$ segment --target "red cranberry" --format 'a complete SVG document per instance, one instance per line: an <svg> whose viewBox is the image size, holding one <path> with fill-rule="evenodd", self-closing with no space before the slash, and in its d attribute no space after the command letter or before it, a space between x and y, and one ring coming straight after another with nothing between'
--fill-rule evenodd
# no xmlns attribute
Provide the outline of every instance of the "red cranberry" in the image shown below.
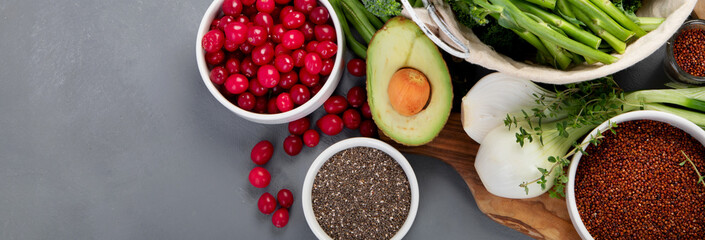
<svg viewBox="0 0 705 240"><path fill-rule="evenodd" d="M228 73L232 74L241 72L240 71L240 61L235 57L229 57L225 64L225 69L227 69Z"/></svg>
<svg viewBox="0 0 705 240"><path fill-rule="evenodd" d="M295 135L291 135L287 137L286 137L283 143L284 150L288 155L293 156L294 156L300 153L303 147L303 143L300 137Z"/></svg>
<svg viewBox="0 0 705 240"><path fill-rule="evenodd" d="M240 73L241 73L246 76L246 77L251 78L255 76L257 72L258 66L256 66L250 57L246 57L241 61L240 66Z"/></svg>
<svg viewBox="0 0 705 240"><path fill-rule="evenodd" d="M364 118L368 119L372 119L372 114L368 103L365 100L362 105L360 109L361 110L361 114Z"/></svg>
<svg viewBox="0 0 705 240"><path fill-rule="evenodd" d="M327 40L332 41L336 41L336 34L335 29L331 26L326 24L324 25L318 25L314 27L314 33L316 38L319 42Z"/></svg>
<svg viewBox="0 0 705 240"><path fill-rule="evenodd" d="M249 180L250 182L254 187L261 188L268 186L271 180L271 176L270 174L265 168L261 167L255 167L250 171L249 176Z"/></svg>
<svg viewBox="0 0 705 240"><path fill-rule="evenodd" d="M320 73L322 66L322 61L320 55L314 52L307 54L304 59L304 65L307 71L312 74L316 74Z"/></svg>
<svg viewBox="0 0 705 240"><path fill-rule="evenodd" d="M276 5L277 4L284 5L290 4L288 3L292 0L275 0ZM293 7L292 8L293 10Z"/></svg>
<svg viewBox="0 0 705 240"><path fill-rule="evenodd" d="M296 30L289 30L283 34L282 42L283 46L289 49L296 49L302 47L304 43L304 36L300 31Z"/></svg>
<svg viewBox="0 0 705 240"><path fill-rule="evenodd" d="M335 63L334 59L328 58L329 59L324 59L322 63L322 66L320 74L324 76L327 76L331 74L333 69L335 65Z"/></svg>
<svg viewBox="0 0 705 240"><path fill-rule="evenodd" d="M263 45L255 47L252 52L251 54L251 58L253 62L257 65L264 65L270 63L273 59L274 55L274 51L273 47L269 44L263 44Z"/></svg>
<svg viewBox="0 0 705 240"><path fill-rule="evenodd" d="M228 76L228 71L222 66L215 66L211 71L209 77L213 84L220 85L224 83Z"/></svg>
<svg viewBox="0 0 705 240"><path fill-rule="evenodd" d="M338 46L334 43L331 41L326 40L319 43L316 47L315 52L321 55L322 58L327 59L333 57L337 52Z"/></svg>
<svg viewBox="0 0 705 240"><path fill-rule="evenodd" d="M293 51L292 55L291 55L294 61L294 66L297 67L303 67L305 62L304 63L304 58L306 54L306 51L303 49L298 49L294 51Z"/></svg>
<svg viewBox="0 0 705 240"><path fill-rule="evenodd" d="M325 24L328 20L330 16L328 10L324 7L320 6L312 9L311 13L309 14L309 18L311 22L318 25L323 24Z"/></svg>
<svg viewBox="0 0 705 240"><path fill-rule="evenodd" d="M285 16L293 11L295 11L294 10L293 6L284 6L281 10L279 16L280 20L284 18Z"/></svg>
<svg viewBox="0 0 705 240"><path fill-rule="evenodd" d="M291 98L290 94L285 92L278 95L276 99L276 104L278 109L282 112L286 112L293 109L293 102Z"/></svg>
<svg viewBox="0 0 705 240"><path fill-rule="evenodd" d="M267 113L270 114L275 114L281 112L278 110L277 103L277 98L273 98L275 97L271 98L270 98L267 104Z"/></svg>
<svg viewBox="0 0 705 240"><path fill-rule="evenodd" d="M278 86L276 86L272 88L271 89L271 95L279 95L279 94L284 92L286 90L282 88L277 85Z"/></svg>
<svg viewBox="0 0 705 240"><path fill-rule="evenodd" d="M277 194L277 202L278 200L280 206L284 208L288 208L292 206L293 204L294 199L293 195L291 191L287 189L281 189Z"/></svg>
<svg viewBox="0 0 705 240"><path fill-rule="evenodd" d="M248 23L249 21L249 19L245 16L243 15L241 15L237 17L233 20L236 22L244 23Z"/></svg>
<svg viewBox="0 0 705 240"><path fill-rule="evenodd" d="M254 0L252 0L253 4L243 4L246 6L243 9L243 10L242 14L246 16L250 19L253 19L256 15L258 12L254 3ZM244 1L242 2L244 3Z"/></svg>
<svg viewBox="0 0 705 240"><path fill-rule="evenodd" d="M263 87L270 88L272 88L278 85L280 77L279 73L274 66L270 65L262 65L258 70L257 74L257 78L260 83Z"/></svg>
<svg viewBox="0 0 705 240"><path fill-rule="evenodd" d="M291 55L292 51L291 50L284 47L283 44L280 43L276 45L274 49L275 55L275 57L283 54L290 55Z"/></svg>
<svg viewBox="0 0 705 240"><path fill-rule="evenodd" d="M280 228L281 228L287 225L289 220L289 213L287 209L285 208L280 208L273 214L272 218L272 222L275 227Z"/></svg>
<svg viewBox="0 0 705 240"><path fill-rule="evenodd" d="M263 96L256 96L255 102L255 106L253 110L253 112L263 114L261 113L266 113L267 109L267 98Z"/></svg>
<svg viewBox="0 0 705 240"><path fill-rule="evenodd" d="M235 44L233 41L229 40L225 40L225 42L223 48L227 51L232 53L239 49L240 45Z"/></svg>
<svg viewBox="0 0 705 240"><path fill-rule="evenodd" d="M366 65L364 60L355 58L349 61L347 65L347 70L354 76L361 77L366 75Z"/></svg>
<svg viewBox="0 0 705 240"><path fill-rule="evenodd" d="M258 208L262 213L266 214L270 214L274 212L276 208L277 202L277 201L274 197L274 196L267 192L263 193L265 194L262 194L258 201Z"/></svg>
<svg viewBox="0 0 705 240"><path fill-rule="evenodd" d="M235 94L239 94L245 92L248 88L249 84L247 79L244 75L240 74L234 74L229 76L226 80L224 84L225 89L230 93Z"/></svg>
<svg viewBox="0 0 705 240"><path fill-rule="evenodd" d="M318 84L314 85L314 86L310 88L311 94L312 96L315 95L321 90L322 86L321 84Z"/></svg>
<svg viewBox="0 0 705 240"><path fill-rule="evenodd" d="M211 65L218 65L224 61L225 57L225 52L221 51L223 50L219 50L215 52L206 52L205 57L206 62Z"/></svg>
<svg viewBox="0 0 705 240"><path fill-rule="evenodd" d="M347 101L344 97L339 95L335 95L327 99L324 103L324 108L327 113L332 114L337 114L341 113L347 109L348 105Z"/></svg>
<svg viewBox="0 0 705 240"><path fill-rule="evenodd" d="M303 85L299 84L296 84L290 88L290 94L293 99L294 104L298 105L302 105L308 101L309 101L311 96L310 93L309 89Z"/></svg>
<svg viewBox="0 0 705 240"><path fill-rule="evenodd" d="M234 16L232 17L238 16L241 12L243 8L243 3L239 0L224 0L222 7L223 13L229 16Z"/></svg>
<svg viewBox="0 0 705 240"><path fill-rule="evenodd" d="M240 52L242 52L244 54L249 54L253 51L254 47L253 44L252 46L249 42L245 42L239 45L239 47Z"/></svg>
<svg viewBox="0 0 705 240"><path fill-rule="evenodd" d="M360 124L362 120L362 118L360 114L357 110L353 109L347 109L343 114L343 122L346 128L351 129L356 129L360 127Z"/></svg>
<svg viewBox="0 0 705 240"><path fill-rule="evenodd" d="M310 129L306 131L305 131L303 135L303 140L305 145L309 147L314 147L319 143L320 137L319 133L315 130L314 129Z"/></svg>
<svg viewBox="0 0 705 240"><path fill-rule="evenodd" d="M309 41L305 46L305 51L310 52L315 52L316 50L317 45L318 47L318 42L316 41Z"/></svg>
<svg viewBox="0 0 705 240"><path fill-rule="evenodd" d="M261 12L267 13L271 13L274 9L275 8L275 4L274 0L257 0L256 3L256 9Z"/></svg>
<svg viewBox="0 0 705 240"><path fill-rule="evenodd" d="M363 104L366 100L366 93L365 89L359 86L351 87L347 94L347 99L349 104L353 107L359 107L363 105Z"/></svg>
<svg viewBox="0 0 705 240"><path fill-rule="evenodd" d="M291 56L284 54L277 56L274 61L274 64L278 71L282 72L283 73L289 72L293 69L294 65L293 59Z"/></svg>
<svg viewBox="0 0 705 240"><path fill-rule="evenodd" d="M286 30L282 24L277 24L272 27L272 31L270 33L270 37L273 42L277 43L281 43L281 38L282 40L283 35L286 31Z"/></svg>
<svg viewBox="0 0 705 240"><path fill-rule="evenodd" d="M274 20L270 14L264 12L260 12L255 16L254 21L255 25L258 26L264 27L267 31L268 33L271 32L272 28L274 25Z"/></svg>
<svg viewBox="0 0 705 240"><path fill-rule="evenodd" d="M305 68L301 68L299 71L299 79L301 83L308 87L312 87L319 83L320 76L317 74L313 74L308 72Z"/></svg>
<svg viewBox="0 0 705 240"><path fill-rule="evenodd" d="M303 13L308 14L312 11L312 9L318 6L316 0L294 0L294 9Z"/></svg>
<svg viewBox="0 0 705 240"><path fill-rule="evenodd" d="M211 30L218 29L218 26L220 22L220 19L214 19L211 23L210 28L209 26L209 31ZM221 30L222 32L222 29Z"/></svg>
<svg viewBox="0 0 705 240"><path fill-rule="evenodd" d="M227 24L224 29L225 37L225 39L231 42L236 45L239 45L243 43L247 40L248 28L247 24L239 22L233 22Z"/></svg>
<svg viewBox="0 0 705 240"><path fill-rule="evenodd" d="M267 31L264 27L258 26L254 26L249 28L247 38L247 42L252 45L255 46L259 46L264 44L267 40L268 35Z"/></svg>
<svg viewBox="0 0 705 240"><path fill-rule="evenodd" d="M298 28L303 25L306 20L305 15L302 13L298 11L292 11L286 15L281 19L282 21L283 26L287 28L288 29L294 29Z"/></svg>
<svg viewBox="0 0 705 240"><path fill-rule="evenodd" d="M304 117L297 120L293 121L288 124L288 128L289 132L293 135L302 135L305 131L309 129L310 125L310 120L308 117Z"/></svg>
<svg viewBox="0 0 705 240"><path fill-rule="evenodd" d="M220 51L223 46L225 41L225 37L223 32L221 30L215 29L211 30L204 35L202 41L202 45L203 49L207 52L215 52Z"/></svg>
<svg viewBox="0 0 705 240"><path fill-rule="evenodd" d="M298 81L298 76L296 72L292 71L289 72L283 73L282 72L281 78L279 84L279 86L283 88L284 89L289 89L295 85Z"/></svg>
<svg viewBox="0 0 705 240"><path fill-rule="evenodd" d="M229 23L236 22L235 18L231 16L225 15L227 16L224 16L219 20L218 27L221 31L225 32L225 28ZM227 37L226 38L227 40Z"/></svg>
<svg viewBox="0 0 705 240"><path fill-rule="evenodd" d="M360 130L360 134L365 137L372 137L376 136L377 132L377 128L375 124L372 120L368 119L366 120L364 120L361 122L359 130Z"/></svg>
<svg viewBox="0 0 705 240"><path fill-rule="evenodd" d="M339 133L343 130L343 125L344 127L343 121L338 115L332 114L327 114L318 120L316 124L319 129L325 134L330 135L335 135Z"/></svg>
<svg viewBox="0 0 705 240"><path fill-rule="evenodd" d="M304 39L307 41L313 40L315 36L314 29L314 27L315 25L309 22L305 22L302 26L297 29L302 32L304 35Z"/></svg>
<svg viewBox="0 0 705 240"><path fill-rule="evenodd" d="M258 96L262 96L266 95L269 89L261 85L258 79L253 78L253 79L250 80L249 85L249 90L253 95Z"/></svg>
<svg viewBox="0 0 705 240"><path fill-rule="evenodd" d="M255 108L255 97L252 93L248 92L244 92L238 96L237 102L239 107L245 110L250 111Z"/></svg>
<svg viewBox="0 0 705 240"><path fill-rule="evenodd" d="M251 158L254 163L258 165L263 165L267 163L271 158L273 155L274 148L272 143L266 140L261 140L263 141L258 142L253 148L251 152Z"/></svg>
<svg viewBox="0 0 705 240"><path fill-rule="evenodd" d="M251 5L255 4L255 0L241 0L244 6L253 6Z"/></svg>

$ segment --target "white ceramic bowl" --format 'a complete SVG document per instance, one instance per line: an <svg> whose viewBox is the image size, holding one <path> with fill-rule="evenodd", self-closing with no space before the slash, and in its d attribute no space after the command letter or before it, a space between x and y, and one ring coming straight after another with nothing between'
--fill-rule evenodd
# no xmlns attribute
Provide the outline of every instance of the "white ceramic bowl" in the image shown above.
<svg viewBox="0 0 705 240"><path fill-rule="evenodd" d="M384 152L393 158L401 166L405 173L408 180L411 193L411 202L408 215L404 223L396 234L391 239L402 239L408 231L413 223L417 212L419 201L419 192L417 179L412 168L404 156L397 150L388 144L376 139L360 137L356 138L351 138L344 140L332 145L322 152L313 162L306 175L302 191L302 201L305 218L309 226L317 238L322 239L331 239L321 227L316 219L313 211L311 194L314 180L320 168L330 157L343 150L355 147L368 147L378 149Z"/></svg>
<svg viewBox="0 0 705 240"><path fill-rule="evenodd" d="M250 121L266 124L277 124L290 122L301 118L308 115L314 111L328 99L336 88L344 70L344 38L337 15L328 1L324 0L317 2L328 10L336 32L338 50L335 59L334 67L326 82L318 93L311 98L308 102L287 112L274 114L261 114L248 111L242 109L228 100L221 94L216 86L211 82L209 77L210 71L205 60L205 51L203 50L201 42L204 35L209 31L210 25L214 18L218 17L221 12L221 7L224 0L214 0L207 10L202 19L198 30L196 44L196 55L198 68L204 83L212 95L224 106L236 114Z"/></svg>
<svg viewBox="0 0 705 240"><path fill-rule="evenodd" d="M592 136L607 129L611 122L617 124L628 121L637 120L652 120L667 123L684 131L693 137L702 144L705 145L705 131L693 123L683 118L673 114L656 111L650 111L638 111L625 113L614 117L600 125L596 128L587 136L583 142L583 149L587 149L587 143ZM574 155L569 168L569 181L566 186L566 199L569 213L572 223L582 239L594 239L589 233L580 217L575 200L575 177L578 165L582 154L579 152Z"/></svg>

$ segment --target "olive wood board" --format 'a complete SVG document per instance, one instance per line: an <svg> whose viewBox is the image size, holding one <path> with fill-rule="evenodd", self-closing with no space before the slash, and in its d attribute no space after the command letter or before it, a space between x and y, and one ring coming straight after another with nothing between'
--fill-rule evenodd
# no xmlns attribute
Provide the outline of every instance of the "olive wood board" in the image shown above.
<svg viewBox="0 0 705 240"><path fill-rule="evenodd" d="M516 230L536 239L559 239L563 240L580 239L570 220L565 200L549 198L548 194L544 194L539 197L527 199L507 199L490 194L483 185L474 167L474 161L480 145L470 138L463 129L459 113L451 113L447 123L437 137L431 142L422 146L410 147L398 144L380 132L380 138L404 153L419 154L437 158L450 165L460 174L470 189L479 209L493 220Z"/></svg>

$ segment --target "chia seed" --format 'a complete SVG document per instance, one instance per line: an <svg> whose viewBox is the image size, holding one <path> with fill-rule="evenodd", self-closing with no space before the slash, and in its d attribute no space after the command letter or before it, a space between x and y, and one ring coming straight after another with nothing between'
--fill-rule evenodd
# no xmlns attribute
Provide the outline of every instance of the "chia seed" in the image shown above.
<svg viewBox="0 0 705 240"><path fill-rule="evenodd" d="M616 135L608 131L604 133L605 137L599 145L588 147L578 166L575 182L576 203L580 216L591 235L596 239L705 239L705 188L697 182L698 178L692 167L678 165L686 159L681 151L685 152L699 169L705 169L705 147L686 132L666 123L648 120L622 122L616 129Z"/></svg>
<svg viewBox="0 0 705 240"><path fill-rule="evenodd" d="M321 227L332 239L389 239L394 236L404 223L410 210L411 196L409 183L404 171L401 167L392 157L380 150L367 147L354 147L337 153L325 162L319 170L313 183L312 196L312 204L315 217Z"/></svg>

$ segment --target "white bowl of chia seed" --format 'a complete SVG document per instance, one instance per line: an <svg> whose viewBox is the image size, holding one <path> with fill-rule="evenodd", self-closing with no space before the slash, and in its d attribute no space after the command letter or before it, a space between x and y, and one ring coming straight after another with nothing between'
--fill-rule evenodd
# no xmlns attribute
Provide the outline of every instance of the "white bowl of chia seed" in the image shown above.
<svg viewBox="0 0 705 240"><path fill-rule="evenodd" d="M418 181L410 164L400 152L388 144L376 139L359 137L343 140L327 148L314 160L305 177L302 193L302 200L304 215L309 226L318 239L347 239L351 238L378 239L402 239L413 224L418 209L419 197Z"/></svg>

